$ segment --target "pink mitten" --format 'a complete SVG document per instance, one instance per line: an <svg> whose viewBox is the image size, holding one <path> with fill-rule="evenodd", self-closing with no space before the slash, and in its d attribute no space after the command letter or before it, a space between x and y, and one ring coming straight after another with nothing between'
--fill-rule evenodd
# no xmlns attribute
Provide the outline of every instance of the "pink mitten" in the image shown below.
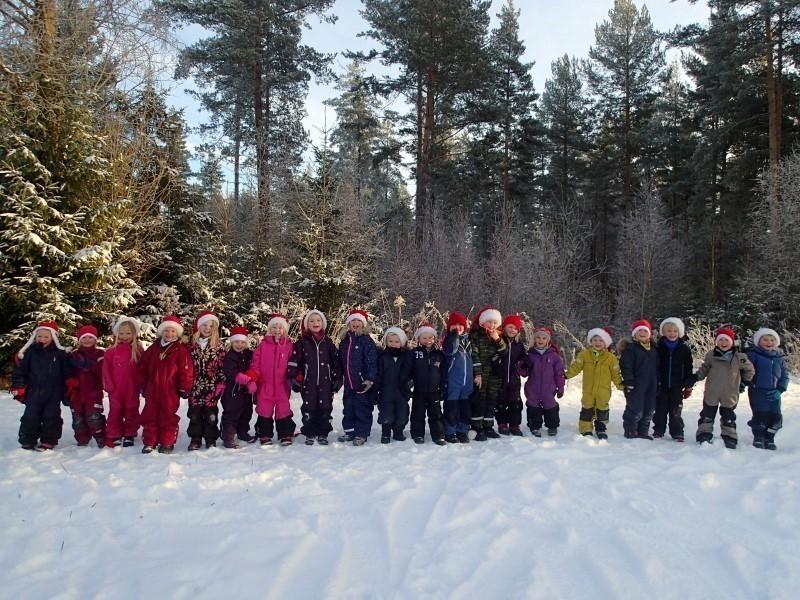
<svg viewBox="0 0 800 600"><path fill-rule="evenodd" d="M216 384L215 389L215 397L219 397L223 395L225 390L225 383L221 382Z"/></svg>
<svg viewBox="0 0 800 600"><path fill-rule="evenodd" d="M251 394L255 394L257 390L257 386L256 382L250 381L247 385L248 392Z"/></svg>
<svg viewBox="0 0 800 600"><path fill-rule="evenodd" d="M244 373L240 372L239 374L238 372L235 378L235 382L240 385L247 385L252 380Z"/></svg>

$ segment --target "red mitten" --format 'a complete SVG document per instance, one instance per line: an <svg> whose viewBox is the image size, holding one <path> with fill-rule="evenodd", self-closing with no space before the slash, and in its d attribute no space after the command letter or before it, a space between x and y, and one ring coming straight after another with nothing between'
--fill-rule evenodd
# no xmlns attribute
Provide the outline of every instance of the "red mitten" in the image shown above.
<svg viewBox="0 0 800 600"><path fill-rule="evenodd" d="M66 395L70 400L74 400L76 398L80 385L79 379L73 377L67 379L65 383L66 387Z"/></svg>
<svg viewBox="0 0 800 600"><path fill-rule="evenodd" d="M260 382L260 374L252 369L248 369L244 374L252 381L256 383Z"/></svg>
<svg viewBox="0 0 800 600"><path fill-rule="evenodd" d="M687 399L691 396L692 392L692 388L690 387L688 388L684 388L682 394L683 399Z"/></svg>
<svg viewBox="0 0 800 600"><path fill-rule="evenodd" d="M11 394L15 400L25 405L26 397L26 387L13 387L9 389Z"/></svg>
<svg viewBox="0 0 800 600"><path fill-rule="evenodd" d="M225 386L226 387L224 382L220 382L216 384L215 389L215 397L220 397L224 394L225 390Z"/></svg>
<svg viewBox="0 0 800 600"><path fill-rule="evenodd" d="M255 394L257 390L257 385L255 381L250 381L247 385L248 392L251 394Z"/></svg>
<svg viewBox="0 0 800 600"><path fill-rule="evenodd" d="M245 373L236 373L235 379L235 383L244 386L251 382L251 378Z"/></svg>

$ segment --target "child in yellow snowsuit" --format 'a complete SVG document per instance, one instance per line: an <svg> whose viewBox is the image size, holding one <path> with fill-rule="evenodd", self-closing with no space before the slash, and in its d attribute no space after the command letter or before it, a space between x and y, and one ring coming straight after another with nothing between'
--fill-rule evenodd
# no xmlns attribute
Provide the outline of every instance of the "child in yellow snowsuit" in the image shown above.
<svg viewBox="0 0 800 600"><path fill-rule="evenodd" d="M609 415L609 404L612 382L618 389L623 390L621 375L617 357L608 350L612 342L611 334L604 329L596 328L589 331L587 337L590 346L580 352L565 374L568 379L574 377L583 371L582 404L579 421L579 432L585 436L591 436L594 422L594 429L599 439L608 439L606 431Z"/></svg>

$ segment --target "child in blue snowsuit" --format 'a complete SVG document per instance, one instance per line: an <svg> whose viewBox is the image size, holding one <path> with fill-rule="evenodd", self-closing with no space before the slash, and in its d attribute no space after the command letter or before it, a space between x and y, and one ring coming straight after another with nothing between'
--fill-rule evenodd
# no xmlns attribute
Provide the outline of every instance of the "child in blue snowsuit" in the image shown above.
<svg viewBox="0 0 800 600"><path fill-rule="evenodd" d="M446 357L447 371L443 417L445 437L445 441L449 443L469 443L468 433L470 426L470 397L473 391L473 367L471 345L467 331L467 318L459 312L451 312L447 324L448 333L443 344L443 351Z"/></svg>
<svg viewBox="0 0 800 600"><path fill-rule="evenodd" d="M346 320L348 330L339 346L338 353L339 362L344 379L343 404L343 416L342 420L343 434L337 440L341 442L351 442L357 437L365 439L369 437L373 421L373 411L375 392L373 387L378 375L378 354L377 347L367 331L367 313L359 309L352 309Z"/></svg>
<svg viewBox="0 0 800 600"><path fill-rule="evenodd" d="M754 436L753 447L776 451L774 439L777 432L782 426L781 396L788 388L788 373L780 346L780 337L773 329L761 328L755 334L753 340L755 347L746 353L756 372L749 385L748 394L753 416L748 423Z"/></svg>

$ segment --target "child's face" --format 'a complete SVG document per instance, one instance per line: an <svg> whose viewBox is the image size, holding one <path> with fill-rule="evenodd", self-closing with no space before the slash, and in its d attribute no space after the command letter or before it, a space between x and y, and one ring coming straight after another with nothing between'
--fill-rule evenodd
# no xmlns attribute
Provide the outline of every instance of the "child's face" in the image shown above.
<svg viewBox="0 0 800 600"><path fill-rule="evenodd" d="M427 348L429 348L433 346L435 339L434 335L430 333L424 333L419 336L418 340L421 345Z"/></svg>
<svg viewBox="0 0 800 600"><path fill-rule="evenodd" d="M590 343L595 350L600 351L606 349L606 345L604 340L599 336L595 336L591 338Z"/></svg>
<svg viewBox="0 0 800 600"><path fill-rule="evenodd" d="M364 323L359 319L353 319L349 325L349 330L355 334L361 334L364 330Z"/></svg>
<svg viewBox="0 0 800 600"><path fill-rule="evenodd" d="M509 338L515 338L518 334L519 332L515 325L511 324L507 324L504 329L504 331L505 335Z"/></svg>
<svg viewBox="0 0 800 600"><path fill-rule="evenodd" d="M35 341L43 346L48 346L52 341L52 335L50 331L45 329L41 329L36 332Z"/></svg>
<svg viewBox="0 0 800 600"><path fill-rule="evenodd" d="M273 324L269 329L268 334L277 338L282 337L286 335L286 331L282 324Z"/></svg>
<svg viewBox="0 0 800 600"><path fill-rule="evenodd" d="M167 326L163 328L163 332L162 336L165 341L170 342L176 341L178 338L178 331L176 327L171 326Z"/></svg>
<svg viewBox="0 0 800 600"><path fill-rule="evenodd" d="M641 343L645 343L650 341L651 337L650 332L644 329L639 329L634 336L634 340Z"/></svg>
<svg viewBox="0 0 800 600"><path fill-rule="evenodd" d="M386 342L387 348L401 348L401 341L398 335L394 334L390 334L387 338Z"/></svg>
<svg viewBox="0 0 800 600"><path fill-rule="evenodd" d="M95 346L97 341L93 336L87 336L80 338L80 346L86 348L90 348Z"/></svg>
<svg viewBox="0 0 800 600"><path fill-rule="evenodd" d="M450 332L454 331L459 335L463 335L463 334L465 330L464 326L460 324L454 324L454 325L450 327Z"/></svg>
<svg viewBox="0 0 800 600"><path fill-rule="evenodd" d="M733 342L727 337L720 337L718 341L717 340L717 345L721 351L727 351L732 348Z"/></svg>
<svg viewBox="0 0 800 600"><path fill-rule="evenodd" d="M247 349L249 345L247 341L243 340L236 340L232 342L232 348L237 352L241 352L246 349Z"/></svg>
<svg viewBox="0 0 800 600"><path fill-rule="evenodd" d="M120 326L118 330L117 339L118 343L122 343L129 344L133 341L134 333L133 328L127 323L125 323Z"/></svg>
<svg viewBox="0 0 800 600"><path fill-rule="evenodd" d="M198 328L199 333L203 337L209 337L212 335L213 327L213 321L209 320L201 324Z"/></svg>
<svg viewBox="0 0 800 600"><path fill-rule="evenodd" d="M323 327L323 322L321 316L314 314L309 317L308 322L308 327L311 332L316 333L321 331Z"/></svg>
<svg viewBox="0 0 800 600"><path fill-rule="evenodd" d="M550 343L550 338L547 334L543 333L537 333L534 337L534 344L536 348L541 349L546 348Z"/></svg>
<svg viewBox="0 0 800 600"><path fill-rule="evenodd" d="M768 351L772 351L777 345L777 341L774 336L770 335L765 335L760 338L759 342L759 346L763 349Z"/></svg>
<svg viewBox="0 0 800 600"><path fill-rule="evenodd" d="M673 342L679 339L679 332L678 327L672 324L668 324L663 327L663 333L664 337L668 339L669 341Z"/></svg>

